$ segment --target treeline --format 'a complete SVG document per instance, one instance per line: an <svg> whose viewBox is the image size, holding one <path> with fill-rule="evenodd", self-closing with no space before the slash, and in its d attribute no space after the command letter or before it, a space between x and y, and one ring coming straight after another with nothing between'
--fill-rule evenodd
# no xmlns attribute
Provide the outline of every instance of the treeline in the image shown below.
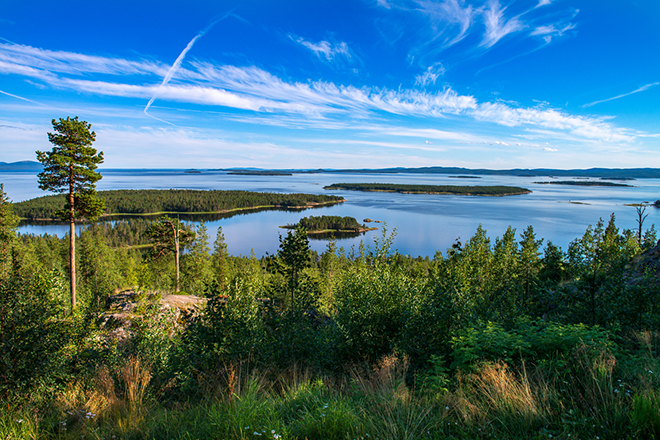
<svg viewBox="0 0 660 440"><path fill-rule="evenodd" d="M212 213L230 210L272 206L285 207L303 207L317 204L332 203L343 201L341 197L329 195L264 193L244 191L196 190L171 190L115 190L98 192L99 197L105 201L106 210L104 215L117 214L185 213ZM49 195L14 204L14 211L19 217L29 219L53 219L66 203L65 195Z"/></svg>
<svg viewBox="0 0 660 440"><path fill-rule="evenodd" d="M301 218L297 224L288 227L293 228L297 226L300 226L304 228L308 231L324 231L328 230L339 231L346 231L350 230L355 231L366 228L364 224L359 224L355 218L348 216L343 217L339 216L327 216L310 216Z"/></svg>
<svg viewBox="0 0 660 440"><path fill-rule="evenodd" d="M506 186L466 186L444 185L423 185L401 184L373 183L338 183L326 186L323 189L332 190L378 191L404 193L437 194L472 195L479 196L493 196L516 195L530 193L531 191L525 188Z"/></svg>
<svg viewBox="0 0 660 440"><path fill-rule="evenodd" d="M658 430L660 322L657 255L641 253L656 246L655 229L646 230L639 242L634 231L618 229L613 215L608 222L599 221L564 250L537 237L531 225L521 233L509 227L494 239L481 227L468 239L428 259L392 252L395 235L384 232L373 244L343 249L331 241L323 253L311 251L301 228L288 232L273 255L237 257L229 254L220 229L211 248L205 225L199 226L181 261L182 290L209 299L206 308L185 326L182 317L152 304L123 305L121 316L132 312L136 319L120 333L98 321L113 290L134 285L144 298L152 290L170 291L174 285L174 259L150 259L141 247L146 222L132 220L92 226L82 231L78 243L79 308L73 314L68 310L67 237L17 235L11 228L0 230L0 401L1 438L201 438L270 438L293 439L398 438L654 438Z"/></svg>

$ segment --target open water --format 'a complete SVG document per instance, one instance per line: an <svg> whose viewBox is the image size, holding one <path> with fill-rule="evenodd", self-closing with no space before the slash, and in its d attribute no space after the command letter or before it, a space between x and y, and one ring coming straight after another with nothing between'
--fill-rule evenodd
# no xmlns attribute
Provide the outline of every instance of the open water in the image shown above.
<svg viewBox="0 0 660 440"><path fill-rule="evenodd" d="M374 237L380 237L385 223L389 232L396 230L393 248L406 255L432 257L438 250L444 253L459 237L462 243L473 235L479 223L487 230L493 242L497 236L501 236L509 225L516 229L518 236L529 225L533 225L537 238L549 240L565 249L570 241L581 236L589 225L594 225L601 217L607 222L611 214L615 214L619 228L637 229L635 208L625 204L655 201L660 198L660 179L641 179L622 182L635 187L590 187L537 184L533 182L554 180L549 177L483 176L479 178L460 179L438 174L295 174L291 176L256 176L232 175L219 171L203 171L200 175L168 170L102 170L103 178L98 184L97 190L124 189L198 189L243 190L266 192L335 194L345 197L346 202L333 206L301 211L265 211L239 215L205 222L213 242L218 227L222 227L229 252L234 255L248 255L253 251L258 256L278 251L279 237L287 232L278 226L295 223L304 216L333 215L354 217L360 222L366 218L386 222L372 225L380 229L360 236L338 240L337 244L348 251L362 240L368 245L373 245ZM324 185L343 182L454 185L504 185L525 187L533 192L525 195L497 197L409 194L323 190ZM38 188L36 174L0 172L0 182L11 199L16 202L46 194ZM36 225L24 224L18 227L20 233L64 235L69 229L66 225ZM654 224L660 226L660 210L649 206L645 229ZM321 252L326 248L328 240L311 240L311 247ZM563 177L555 180L579 180Z"/></svg>

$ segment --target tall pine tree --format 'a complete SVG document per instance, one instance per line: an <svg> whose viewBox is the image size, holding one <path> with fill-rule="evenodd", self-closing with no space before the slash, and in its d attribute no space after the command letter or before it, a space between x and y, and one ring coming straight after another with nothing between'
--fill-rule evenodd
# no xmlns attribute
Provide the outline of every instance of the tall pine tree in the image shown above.
<svg viewBox="0 0 660 440"><path fill-rule="evenodd" d="M76 305L75 231L75 221L82 219L92 220L102 214L105 208L104 201L96 196L96 182L102 178L101 174L95 171L99 164L103 162L103 154L91 146L96 137L95 132L91 131L91 125L85 121L79 121L77 116L73 118L68 117L52 121L54 133L48 133L48 139L54 146L51 152L36 151L38 160L44 165L44 171L38 175L40 189L60 193L68 193L67 204L55 215L70 223L70 269L71 303L72 311Z"/></svg>

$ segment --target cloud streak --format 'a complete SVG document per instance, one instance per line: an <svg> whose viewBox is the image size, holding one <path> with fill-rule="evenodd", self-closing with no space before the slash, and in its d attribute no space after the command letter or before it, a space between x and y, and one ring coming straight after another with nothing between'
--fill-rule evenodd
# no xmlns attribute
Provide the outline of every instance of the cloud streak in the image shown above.
<svg viewBox="0 0 660 440"><path fill-rule="evenodd" d="M581 107L587 108L598 104L611 101L632 95L638 93L645 91L660 84L660 82L653 83L647 84L633 91L628 93L622 94L609 98L602 100L596 101L586 104Z"/></svg>
<svg viewBox="0 0 660 440"><path fill-rule="evenodd" d="M628 142L634 138L634 134L613 125L604 118L577 116L543 106L524 108L505 102L479 102L473 96L460 94L448 86L434 92L401 88L395 90L376 87L343 85L325 81L296 82L286 81L258 67L241 67L194 61L187 68L181 67L181 62L196 40L207 31L208 27L190 42L159 85L90 80L79 77L102 70L111 71L118 75L129 66L131 74L126 76L155 75L163 70L155 63L96 57L58 52L56 57L47 51L23 46L13 47L0 46L0 73L19 75L40 80L52 87L99 95L150 100L145 112L156 97L165 101L239 109L273 117L277 115L298 115L323 124L347 118L359 120L390 115L431 118L439 120L452 116L493 123L502 126L547 129L570 134L582 139L609 142ZM442 65L435 65L416 81L421 85L432 83L442 71ZM69 74L70 70L61 60L72 60L78 70ZM654 82L630 93L637 93L659 84ZM33 65L28 65L21 53L30 54ZM17 63L13 63L7 53L19 54ZM175 73L178 80L176 84L169 83ZM48 70L48 66L58 68L54 71ZM618 99L627 94L608 99Z"/></svg>
<svg viewBox="0 0 660 440"><path fill-rule="evenodd" d="M148 110L157 97L160 90L167 85L181 65L188 51L192 48L196 41L204 35L214 26L219 22L223 20L231 14L231 12L211 22L208 26L203 29L190 41L177 58L165 75L162 82L149 101L144 109L144 113L148 116Z"/></svg>

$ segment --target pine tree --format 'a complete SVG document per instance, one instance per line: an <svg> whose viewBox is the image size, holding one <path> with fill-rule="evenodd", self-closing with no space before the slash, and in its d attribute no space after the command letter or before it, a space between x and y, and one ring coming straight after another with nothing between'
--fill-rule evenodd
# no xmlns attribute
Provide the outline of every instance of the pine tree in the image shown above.
<svg viewBox="0 0 660 440"><path fill-rule="evenodd" d="M97 197L95 183L102 178L101 174L95 171L99 164L103 162L103 154L91 146L96 137L95 132L91 131L91 124L74 118L67 117L52 121L54 133L48 133L48 139L54 146L51 152L36 151L38 160L44 165L44 171L38 175L40 189L60 193L68 193L67 205L55 215L70 223L70 269L71 303L72 311L76 305L75 231L75 221L82 219L93 220L104 212L105 206L103 200Z"/></svg>
<svg viewBox="0 0 660 440"><path fill-rule="evenodd" d="M16 236L16 227L18 223L18 218L13 211L13 204L4 191L4 186L0 183L0 280L4 278L8 272L8 264L10 259L11 245L12 242Z"/></svg>
<svg viewBox="0 0 660 440"><path fill-rule="evenodd" d="M309 242L306 229L301 226L297 226L292 233L290 230L285 238L280 237L280 247L278 253L282 267L282 271L284 272L288 279L291 296L291 302L293 307L295 299L295 293L299 284L299 274L309 263Z"/></svg>
<svg viewBox="0 0 660 440"><path fill-rule="evenodd" d="M146 234L154 244L154 247L150 253L150 258L155 259L160 258L168 255L174 252L176 271L176 283L175 290L180 292L180 249L186 245L190 244L195 238L195 232L181 224L178 219L173 219L165 216L152 223L146 232Z"/></svg>

